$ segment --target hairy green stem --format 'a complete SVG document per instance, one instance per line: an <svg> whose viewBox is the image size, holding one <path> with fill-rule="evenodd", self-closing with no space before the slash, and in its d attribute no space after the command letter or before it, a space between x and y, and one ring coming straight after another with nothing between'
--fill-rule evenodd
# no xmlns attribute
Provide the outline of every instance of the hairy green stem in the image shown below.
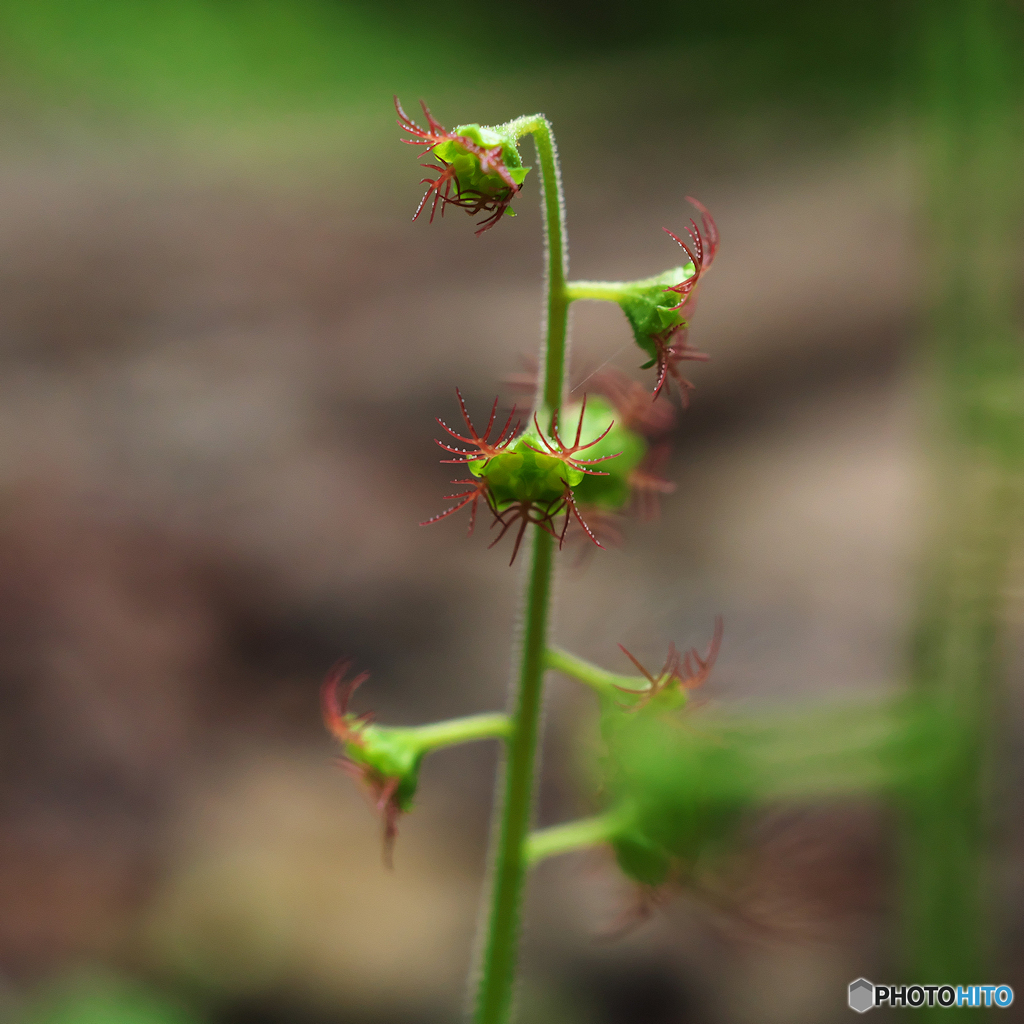
<svg viewBox="0 0 1024 1024"><path fill-rule="evenodd" d="M496 802L492 837L489 914L479 943L479 977L473 1014L474 1024L506 1024L511 1015L518 957L522 897L528 864L524 854L532 817L552 579L554 537L535 526L531 537L531 561L526 588L520 664L512 700L512 726ZM542 351L543 378L538 388L537 405L549 416L562 404L567 353L567 300L564 289L568 263L562 190L555 144L548 121L541 114L515 121L504 127L515 139L533 133L540 165L546 244L546 319Z"/></svg>
<svg viewBox="0 0 1024 1024"><path fill-rule="evenodd" d="M407 734L411 743L425 754L442 748L485 739L506 738L510 735L512 724L508 715L501 713L486 713L408 728Z"/></svg>
<svg viewBox="0 0 1024 1024"><path fill-rule="evenodd" d="M570 300L567 295L568 249L565 227L564 199L556 147L550 124L543 115L533 115L517 119L502 127L517 139L527 134L533 134L539 160L545 232L545 261L546 313L541 352L541 363L544 367L544 375L539 384L536 404L550 414L562 404L565 384L565 369L568 352L567 339L568 307Z"/></svg>
<svg viewBox="0 0 1024 1024"><path fill-rule="evenodd" d="M629 813L620 807L599 815L568 822L533 832L527 839L525 857L531 866L547 858L608 842L620 831L629 819Z"/></svg>

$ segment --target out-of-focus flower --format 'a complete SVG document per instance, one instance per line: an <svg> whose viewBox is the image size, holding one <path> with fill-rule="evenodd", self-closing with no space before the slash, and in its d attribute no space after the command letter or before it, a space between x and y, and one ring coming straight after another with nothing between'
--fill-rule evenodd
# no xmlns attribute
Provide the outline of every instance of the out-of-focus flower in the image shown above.
<svg viewBox="0 0 1024 1024"><path fill-rule="evenodd" d="M642 710L658 697L658 704L665 708L682 706L686 699L686 692L702 685L710 675L720 649L724 626L722 617L717 615L712 639L704 656L700 655L696 648L691 648L682 655L671 642L667 658L659 674L654 676L620 643L620 648L650 685L646 689L639 691L617 686L624 693L640 696L640 701L627 706L627 710L634 712Z"/></svg>
<svg viewBox="0 0 1024 1024"><path fill-rule="evenodd" d="M365 671L348 681L344 680L352 665L352 660L344 660L335 665L320 688L325 725L343 747L339 763L343 770L358 781L369 795L384 824L383 843L383 857L386 867L391 867L399 815L411 809L418 784L418 772L423 751L408 741L409 730L387 728L373 725L373 711L356 716L348 710L350 700L356 689L370 677Z"/></svg>

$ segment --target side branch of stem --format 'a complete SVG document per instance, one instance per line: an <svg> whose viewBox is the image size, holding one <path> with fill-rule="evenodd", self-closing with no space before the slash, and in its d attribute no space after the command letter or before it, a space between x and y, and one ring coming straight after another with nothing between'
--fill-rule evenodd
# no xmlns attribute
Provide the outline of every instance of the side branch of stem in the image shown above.
<svg viewBox="0 0 1024 1024"><path fill-rule="evenodd" d="M527 840L525 854L527 862L532 866L547 858L606 843L618 833L627 819L623 809L614 809L603 814L556 825L531 833Z"/></svg>
<svg viewBox="0 0 1024 1024"><path fill-rule="evenodd" d="M561 649L549 647L545 653L545 663L547 668L558 671L587 685L603 696L614 697L619 700L623 699L622 689L633 691L645 690L650 684L644 677L621 675L607 671Z"/></svg>
<svg viewBox="0 0 1024 1024"><path fill-rule="evenodd" d="M586 281L570 281L565 284L565 294L567 301L588 300L608 301L617 303L636 289L637 282L608 282Z"/></svg>
<svg viewBox="0 0 1024 1024"><path fill-rule="evenodd" d="M511 735L512 725L510 717L503 713L490 713L459 718L410 728L408 734L409 740L425 753L451 746L487 739L506 739Z"/></svg>

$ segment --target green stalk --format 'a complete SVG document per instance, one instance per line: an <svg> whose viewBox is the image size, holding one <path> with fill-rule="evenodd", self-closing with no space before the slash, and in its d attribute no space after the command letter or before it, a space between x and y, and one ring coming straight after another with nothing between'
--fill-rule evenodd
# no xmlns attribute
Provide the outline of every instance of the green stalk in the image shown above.
<svg viewBox="0 0 1024 1024"><path fill-rule="evenodd" d="M473 1018L474 1024L506 1024L511 1015L518 956L522 899L527 868L525 848L532 817L552 579L554 538L536 526L532 532L530 569L526 587L520 667L512 701L512 727L506 747L506 759L498 786L490 858L490 908L479 945L480 967ZM564 290L568 263L562 190L555 145L549 122L541 114L512 121L505 128L515 139L533 133L539 160L544 214L547 303L545 332L540 355L545 374L538 387L537 405L549 417L562 403L567 352L567 299Z"/></svg>
<svg viewBox="0 0 1024 1024"><path fill-rule="evenodd" d="M500 738L507 738L511 730L511 722L508 716L502 713L486 713L409 728L407 732L409 740L424 754L447 747L480 740Z"/></svg>
<svg viewBox="0 0 1024 1024"><path fill-rule="evenodd" d="M602 696L612 698L621 703L632 699L623 690L635 692L639 695L650 686L649 680L641 676L628 676L612 673L558 648L548 648L545 654L545 663L548 668L560 672L585 684Z"/></svg>
<svg viewBox="0 0 1024 1024"><path fill-rule="evenodd" d="M655 286L665 287L666 275L674 272L669 272L640 280L611 282L603 281L568 281L565 286L565 294L569 302L580 300L593 300L619 303L643 294ZM679 270L680 274L688 276L694 272L692 263L688 263Z"/></svg>
<svg viewBox="0 0 1024 1024"><path fill-rule="evenodd" d="M643 282L610 282L574 281L568 283L566 287L566 294L570 302L583 299L592 300L617 302L635 292L637 284Z"/></svg>
<svg viewBox="0 0 1024 1024"><path fill-rule="evenodd" d="M629 821L629 813L620 807L600 815L572 821L533 832L528 838L526 846L526 857L528 864L532 866L547 858L605 843L609 841L621 831L625 823Z"/></svg>

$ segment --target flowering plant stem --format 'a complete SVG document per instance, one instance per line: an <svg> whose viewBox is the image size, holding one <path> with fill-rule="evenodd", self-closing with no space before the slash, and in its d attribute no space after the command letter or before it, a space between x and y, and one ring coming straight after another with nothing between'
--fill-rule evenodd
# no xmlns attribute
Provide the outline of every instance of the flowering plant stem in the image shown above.
<svg viewBox="0 0 1024 1024"><path fill-rule="evenodd" d="M526 843L533 812L536 765L551 593L554 537L535 525L525 595L519 671L511 701L511 727L503 772L498 784L490 864L490 909L479 944L479 978L473 1017L475 1024L504 1024L510 1018L517 965L522 898L527 866ZM545 233L546 320L542 349L543 377L539 385L536 404L550 426L550 416L562 403L567 347L567 317L569 301L565 287L568 260L563 199L556 147L549 122L541 114L517 119L506 126L518 138L533 134L540 164Z"/></svg>

